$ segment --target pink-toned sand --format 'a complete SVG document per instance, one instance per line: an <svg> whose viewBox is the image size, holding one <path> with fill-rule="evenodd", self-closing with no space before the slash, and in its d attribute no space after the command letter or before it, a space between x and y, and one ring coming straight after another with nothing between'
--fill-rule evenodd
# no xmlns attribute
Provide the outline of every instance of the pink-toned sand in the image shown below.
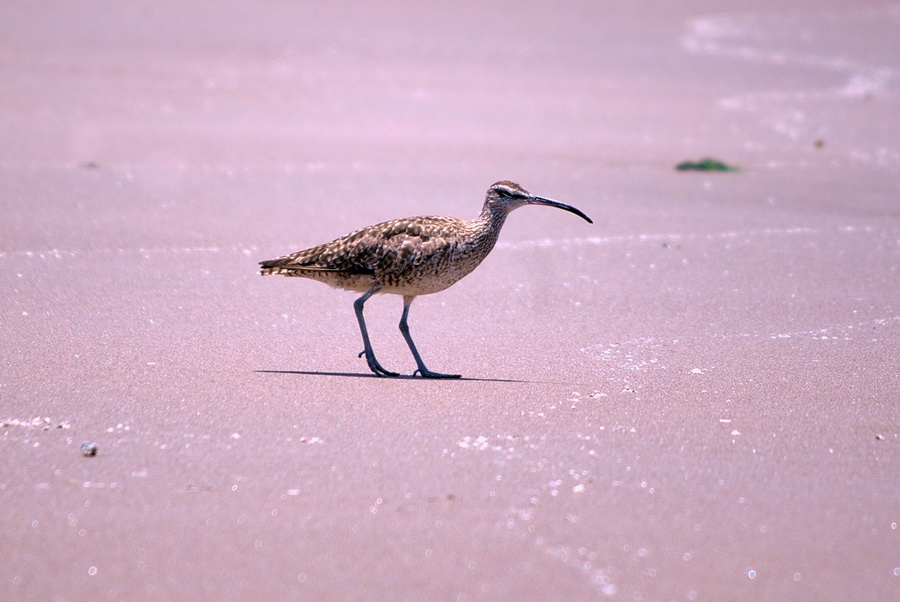
<svg viewBox="0 0 900 602"><path fill-rule="evenodd" d="M220 2L5 2L0 7L0 323L4 352L0 367L0 600L889 600L900 593L900 272L900 11L886 2L605 1L552 5L538 1L496 4ZM257 261L323 242L376 221L416 214L477 215L487 186L503 178L578 207L596 220L592 226L565 212L527 207L511 215L495 251L475 273L444 293L415 301L409 322L431 369L464 374L462 381L374 378L365 367L350 294L308 281L258 277ZM378 296L366 308L375 350L384 366L410 374L415 366L397 330L401 299ZM676 173L676 162L712 156L741 167L736 174ZM83 440L98 445L95 458L81 455Z"/></svg>

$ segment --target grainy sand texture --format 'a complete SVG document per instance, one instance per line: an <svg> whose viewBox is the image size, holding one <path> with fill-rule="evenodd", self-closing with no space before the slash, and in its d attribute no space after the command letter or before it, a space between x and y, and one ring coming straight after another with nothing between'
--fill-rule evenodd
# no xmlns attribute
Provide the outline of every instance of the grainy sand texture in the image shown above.
<svg viewBox="0 0 900 602"><path fill-rule="evenodd" d="M900 596L900 38L900 5L892 2L671 0L547 2L104 2L0 3L0 466L0 600L891 600ZM464 374L460 381L374 378L366 366L352 305L355 295L306 280L258 276L256 262L321 243L368 224L413 214L477 216L488 185L503 178L582 209L595 223L552 209L526 206L511 215L492 254L474 273L447 291L415 301L409 323L429 369ZM411 375L415 365L397 328L402 299L379 295L365 306L373 345L384 367ZM740 168L738 172L677 171L676 164L710 157Z"/></svg>

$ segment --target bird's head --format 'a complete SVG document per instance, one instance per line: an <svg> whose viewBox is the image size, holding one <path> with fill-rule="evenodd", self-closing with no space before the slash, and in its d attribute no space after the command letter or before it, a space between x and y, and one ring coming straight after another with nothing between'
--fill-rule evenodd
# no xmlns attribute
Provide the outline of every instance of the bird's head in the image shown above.
<svg viewBox="0 0 900 602"><path fill-rule="evenodd" d="M500 211L505 214L524 205L541 205L559 208L579 216L588 222L593 223L591 219L577 208L557 201L533 195L514 182L508 181L500 181L495 183L488 189L485 202L485 209L492 211Z"/></svg>

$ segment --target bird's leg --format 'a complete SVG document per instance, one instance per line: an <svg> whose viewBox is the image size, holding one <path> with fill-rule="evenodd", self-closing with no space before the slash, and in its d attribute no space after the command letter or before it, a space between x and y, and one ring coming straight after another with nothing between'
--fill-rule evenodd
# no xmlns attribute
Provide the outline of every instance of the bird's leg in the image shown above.
<svg viewBox="0 0 900 602"><path fill-rule="evenodd" d="M380 285L375 285L366 293L354 302L354 307L360 328L364 344L364 350L359 354L359 358L365 355L368 365L372 372L379 376L399 376L398 373L391 372L382 367L376 359L369 339L363 313L363 308L364 304L370 297L381 289Z"/></svg>
<svg viewBox="0 0 900 602"><path fill-rule="evenodd" d="M424 378L460 378L461 375L455 374L445 374L433 372L427 369L418 352L410 334L407 320L410 306L415 297L413 296L404 296L404 307L401 319L399 324L399 328L404 337L417 364L418 368L413 374L413 376L418 373Z"/></svg>

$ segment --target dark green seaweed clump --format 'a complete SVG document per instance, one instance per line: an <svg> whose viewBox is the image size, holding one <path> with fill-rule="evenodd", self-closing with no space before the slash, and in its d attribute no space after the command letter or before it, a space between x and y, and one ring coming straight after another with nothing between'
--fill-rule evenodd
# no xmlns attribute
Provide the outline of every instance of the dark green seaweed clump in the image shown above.
<svg viewBox="0 0 900 602"><path fill-rule="evenodd" d="M711 158L704 158L699 161L685 161L676 165L676 169L680 171L686 171L690 170L694 171L717 172L735 172L740 171L738 167L730 165L718 160Z"/></svg>

